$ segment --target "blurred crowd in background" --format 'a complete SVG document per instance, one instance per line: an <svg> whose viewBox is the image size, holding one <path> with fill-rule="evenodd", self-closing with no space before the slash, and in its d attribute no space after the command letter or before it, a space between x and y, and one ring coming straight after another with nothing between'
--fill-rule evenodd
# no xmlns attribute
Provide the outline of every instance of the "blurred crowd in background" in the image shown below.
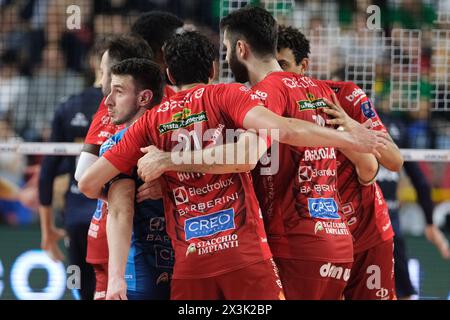
<svg viewBox="0 0 450 320"><path fill-rule="evenodd" d="M124 34L140 13L152 10L170 11L184 19L188 25L209 35L216 45L220 48L220 36L219 23L222 5L228 7L244 2L271 4L271 8L284 16L279 19L300 28L311 37L312 56L323 54L319 49L322 40L313 36L318 29L329 28L339 29L339 39L333 50L326 52L328 63L311 67L327 68L326 76L336 80L345 80L348 70L348 54L361 48L353 36L366 27L368 17L367 8L373 4L380 8L381 25L385 37L394 39L392 29L421 29L420 60L413 61L401 58L400 63L410 66L399 77L407 77L411 64L420 63L420 78L412 87L420 91L418 111L397 111L408 127L411 148L450 148L450 31L450 0L400 0L374 1L356 0L326 1L306 0L298 1L276 0L243 1L239 0L0 0L0 143L25 141L44 142L48 140L54 111L61 101L93 84L96 65L90 59L99 54L94 50L96 41L110 34ZM13 188L18 185L20 191L15 193L19 199L15 207L0 204L0 220L9 224L27 223L37 219L32 213L36 206L36 175L39 170L40 157L28 157L13 153L1 153L0 158L0 178L7 183L0 188ZM389 110L392 106L390 100L390 84L392 57L391 51L370 47L376 57L374 77L359 79L374 85L371 94L378 109ZM433 187L450 189L450 166L446 164L424 164L423 168ZM72 5L78 6L81 15L80 28L68 29L67 20L74 12L67 9ZM433 43L433 30L442 30L442 44ZM438 61L442 68L434 68L432 61ZM410 42L409 49L413 51L418 44ZM328 38L337 39L332 30ZM438 202L444 200L444 196L435 198ZM441 111L431 112L432 107ZM319 73L311 75L326 77Z"/></svg>

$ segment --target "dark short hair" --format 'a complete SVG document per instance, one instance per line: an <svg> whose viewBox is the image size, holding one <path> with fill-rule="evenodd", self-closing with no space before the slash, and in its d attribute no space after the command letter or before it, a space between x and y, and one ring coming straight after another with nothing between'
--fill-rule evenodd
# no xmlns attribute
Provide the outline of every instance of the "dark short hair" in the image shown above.
<svg viewBox="0 0 450 320"><path fill-rule="evenodd" d="M139 37L131 35L120 35L118 36L113 36L106 39L104 47L104 51L108 51L109 56L111 64L114 64L121 61L126 59L133 58L153 59L153 52L149 45L147 44L145 40Z"/></svg>
<svg viewBox="0 0 450 320"><path fill-rule="evenodd" d="M221 29L227 30L230 35L233 47L241 37L248 42L255 53L261 56L274 55L276 54L276 46L278 34L277 23L273 16L267 11L261 8L253 6L248 6L232 12L221 20L220 25Z"/></svg>
<svg viewBox="0 0 450 320"><path fill-rule="evenodd" d="M158 11L153 11L141 14L131 28L131 33L142 37L151 47L154 53L159 52L166 41L174 35L176 30L184 25L184 22L176 16L168 12Z"/></svg>
<svg viewBox="0 0 450 320"><path fill-rule="evenodd" d="M163 48L164 58L170 72L177 86L194 83L207 83L209 79L210 73L216 54L214 46L207 37L195 31L189 31L175 36L168 40Z"/></svg>
<svg viewBox="0 0 450 320"><path fill-rule="evenodd" d="M129 58L121 61L112 66L111 71L112 75L117 75L119 76L128 75L132 76L136 87L140 90L150 89L153 94L153 98L149 107L153 107L161 102L163 95L163 90L164 82L162 73L159 65L152 61L147 59L137 58Z"/></svg>
<svg viewBox="0 0 450 320"><path fill-rule="evenodd" d="M289 26L287 27L280 24L278 32L278 42L277 47L278 51L287 48L291 49L295 58L296 63L299 64L304 58L308 58L310 53L310 43L308 39L297 29Z"/></svg>

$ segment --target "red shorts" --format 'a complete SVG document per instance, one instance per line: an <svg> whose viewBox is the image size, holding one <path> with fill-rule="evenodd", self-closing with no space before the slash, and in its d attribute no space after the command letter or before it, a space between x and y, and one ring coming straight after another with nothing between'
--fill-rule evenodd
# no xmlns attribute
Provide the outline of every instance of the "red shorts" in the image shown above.
<svg viewBox="0 0 450 320"><path fill-rule="evenodd" d="M376 246L355 255L351 275L344 293L345 299L352 300L396 300L395 289L394 266L393 247L393 238Z"/></svg>
<svg viewBox="0 0 450 320"><path fill-rule="evenodd" d="M94 296L94 300L105 300L107 291L108 277L108 265L107 263L105 264L93 264L93 267L95 272L96 282L96 286Z"/></svg>
<svg viewBox="0 0 450 320"><path fill-rule="evenodd" d="M295 259L274 258L280 270L280 274L285 294L287 300L342 300L344 289L350 276L351 262L347 263L329 263L317 261L293 260Z"/></svg>
<svg viewBox="0 0 450 320"><path fill-rule="evenodd" d="M171 299L174 300L284 300L283 289L278 274L278 270L272 258L261 262L256 263L244 268L214 277L198 279L172 279L171 288Z"/></svg>

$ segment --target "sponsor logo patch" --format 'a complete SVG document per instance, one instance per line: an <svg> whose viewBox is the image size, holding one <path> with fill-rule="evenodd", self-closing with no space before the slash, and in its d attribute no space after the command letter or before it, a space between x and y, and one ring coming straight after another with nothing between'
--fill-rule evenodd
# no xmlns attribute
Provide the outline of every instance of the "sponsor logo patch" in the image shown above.
<svg viewBox="0 0 450 320"><path fill-rule="evenodd" d="M327 219L339 219L340 217L338 213L338 208L336 203L334 199L330 198L308 198L308 206L309 212L312 218Z"/></svg>
<svg viewBox="0 0 450 320"><path fill-rule="evenodd" d="M234 216L234 209L232 208L210 214L202 216L191 218L186 220L184 226L186 241L188 241L195 238L199 238L209 236L225 231L235 229Z"/></svg>
<svg viewBox="0 0 450 320"><path fill-rule="evenodd" d="M206 112L202 112L197 114L191 114L191 111L188 109L184 109L184 110L173 115L172 121L167 123L161 124L158 129L160 134L162 135L168 132L178 130L178 129L187 127L195 123L203 122L208 120Z"/></svg>
<svg viewBox="0 0 450 320"><path fill-rule="evenodd" d="M297 102L299 107L299 111L315 110L320 108L324 108L328 107L326 103L322 100L324 99L319 99L315 100L302 100Z"/></svg>
<svg viewBox="0 0 450 320"><path fill-rule="evenodd" d="M361 109L365 117L370 118L374 118L376 115L374 110L369 100L361 104Z"/></svg>

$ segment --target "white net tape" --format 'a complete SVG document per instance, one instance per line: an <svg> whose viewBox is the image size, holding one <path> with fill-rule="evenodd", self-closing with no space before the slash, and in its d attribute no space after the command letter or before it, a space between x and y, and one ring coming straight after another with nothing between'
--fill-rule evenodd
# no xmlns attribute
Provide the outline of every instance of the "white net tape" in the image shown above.
<svg viewBox="0 0 450 320"><path fill-rule="evenodd" d="M0 143L0 153L13 152L25 155L42 155L65 156L78 156L82 150L83 144L81 143ZM405 161L445 162L450 162L450 150L417 149L400 149Z"/></svg>

